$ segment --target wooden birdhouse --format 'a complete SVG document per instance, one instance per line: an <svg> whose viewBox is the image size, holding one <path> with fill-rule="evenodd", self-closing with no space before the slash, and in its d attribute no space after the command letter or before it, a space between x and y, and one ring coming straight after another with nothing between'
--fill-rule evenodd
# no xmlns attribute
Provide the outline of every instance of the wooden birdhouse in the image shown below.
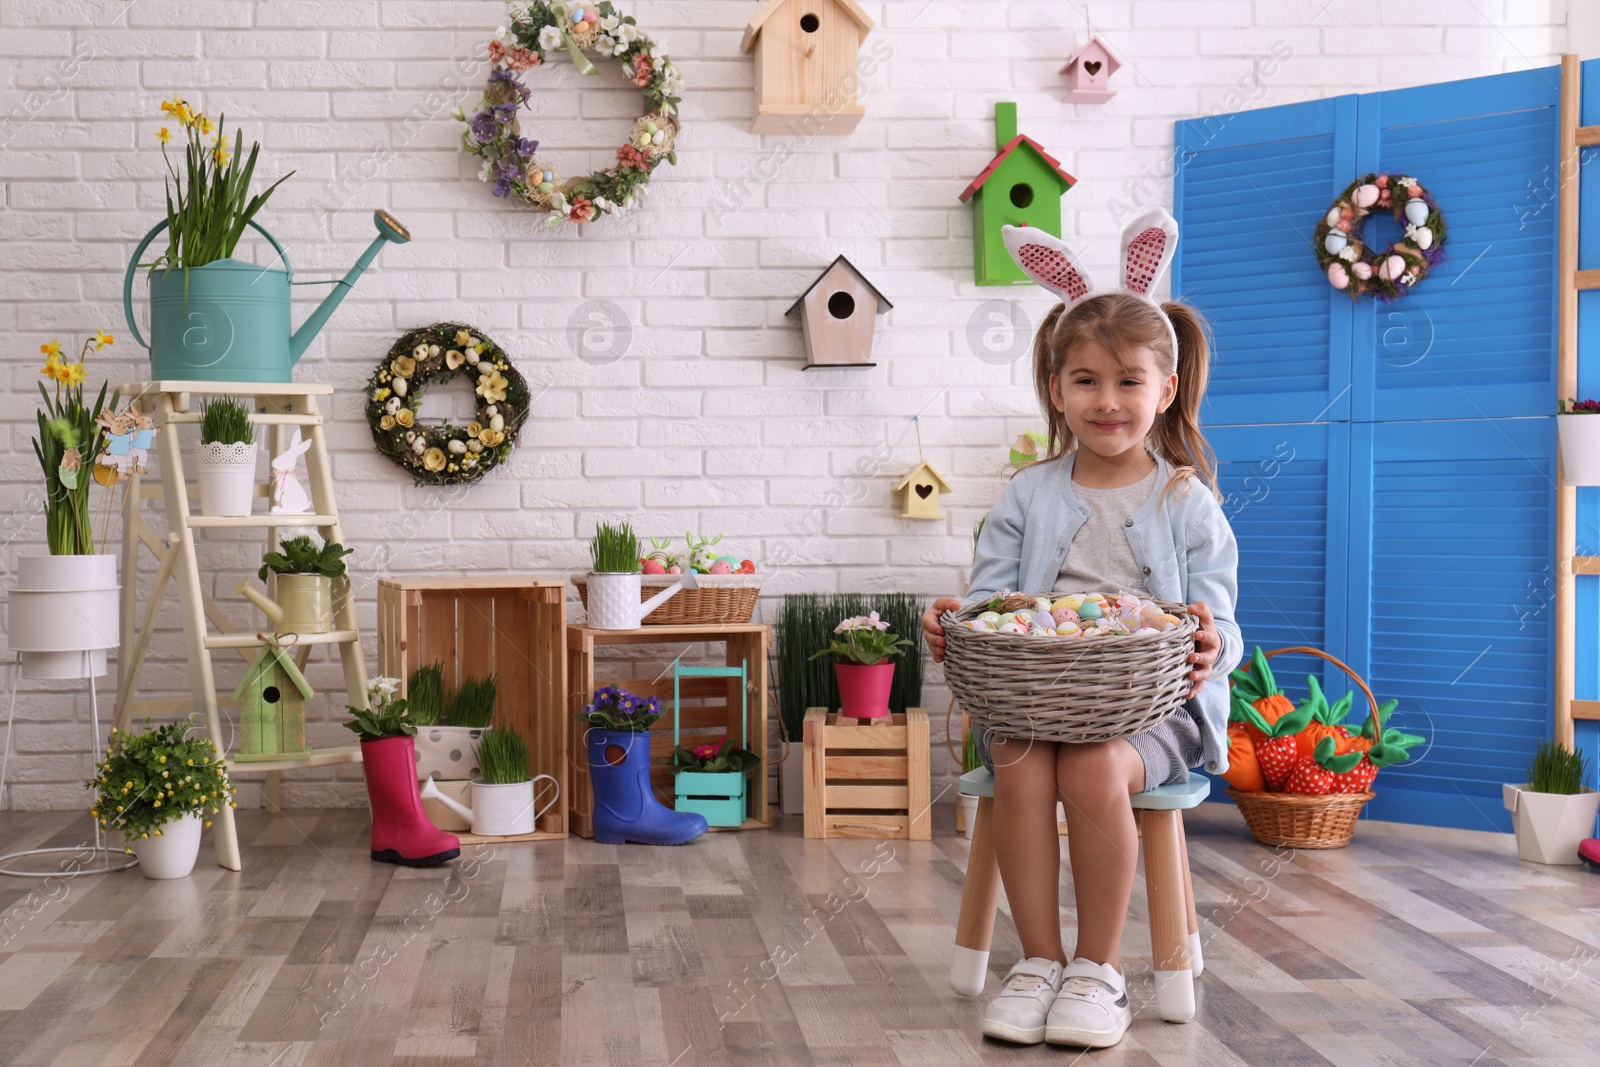
<svg viewBox="0 0 1600 1067"><path fill-rule="evenodd" d="M1008 285L1032 283L1006 250L1002 229L1005 225L1032 226L1059 237L1061 229L1061 197L1077 180L1062 169L1060 163L1029 137L1018 133L1015 102L996 102L996 155L959 197L962 202L971 202L974 213L974 274L977 285Z"/></svg>
<svg viewBox="0 0 1600 1067"><path fill-rule="evenodd" d="M1117 91L1108 85L1110 78L1122 64L1097 34L1091 34L1085 44L1073 54L1059 72L1068 79L1068 91L1062 98L1065 103L1103 103L1111 99Z"/></svg>
<svg viewBox="0 0 1600 1067"><path fill-rule="evenodd" d="M939 511L940 493L951 491L951 487L944 477L928 462L922 461L895 486L895 492L900 493L902 498L901 518L922 519L941 519L945 516Z"/></svg>
<svg viewBox="0 0 1600 1067"><path fill-rule="evenodd" d="M848 134L857 127L866 110L859 100L858 51L874 22L854 0L770 0L747 25L741 44L741 52L754 52L755 116L750 128L755 134Z"/></svg>
<svg viewBox="0 0 1600 1067"><path fill-rule="evenodd" d="M808 368L873 367L872 354L876 317L893 305L841 254L833 262L786 312L786 316L800 315Z"/></svg>
<svg viewBox="0 0 1600 1067"><path fill-rule="evenodd" d="M305 739L305 700L315 695L286 649L270 644L263 647L232 695L240 710L240 729L237 748L233 756L236 761L254 761L310 758L311 750Z"/></svg>

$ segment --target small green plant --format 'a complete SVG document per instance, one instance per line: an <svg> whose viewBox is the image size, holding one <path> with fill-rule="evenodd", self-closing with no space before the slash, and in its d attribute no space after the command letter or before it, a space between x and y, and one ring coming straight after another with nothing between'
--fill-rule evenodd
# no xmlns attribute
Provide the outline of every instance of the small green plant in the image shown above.
<svg viewBox="0 0 1600 1067"><path fill-rule="evenodd" d="M1532 792L1566 795L1579 794L1584 779L1587 775L1588 758L1553 741L1542 741L1530 765L1528 774L1529 788Z"/></svg>
<svg viewBox="0 0 1600 1067"><path fill-rule="evenodd" d="M866 616L859 616L843 620L835 627L833 640L825 647L813 653L812 659L830 654L858 664L871 665L882 662L891 657L904 655L907 650L915 647L912 642L891 632L888 623L880 620L877 610Z"/></svg>
<svg viewBox="0 0 1600 1067"><path fill-rule="evenodd" d="M313 574L331 578L343 576L347 570L342 558L354 552L336 543L323 544L320 548L309 536L300 536L280 541L281 552L269 552L263 555L258 577L264 581L269 573L286 574Z"/></svg>
<svg viewBox="0 0 1600 1067"><path fill-rule="evenodd" d="M409 679L407 690L411 721L418 726L435 726L442 721L445 707L442 662L437 662L416 668Z"/></svg>
<svg viewBox="0 0 1600 1067"><path fill-rule="evenodd" d="M659 697L642 697L636 696L614 685L596 689L591 703L575 716L597 729L624 732L648 732L662 714Z"/></svg>
<svg viewBox="0 0 1600 1067"><path fill-rule="evenodd" d="M983 765L980 757L975 733L970 727L966 734L963 749L963 755L962 760L964 773L979 769Z"/></svg>
<svg viewBox="0 0 1600 1067"><path fill-rule="evenodd" d="M976 559L978 548L978 543L988 516L979 519L972 529L973 557L974 563Z"/></svg>
<svg viewBox="0 0 1600 1067"><path fill-rule="evenodd" d="M225 763L214 742L206 738L187 736L196 724L192 713L188 718L152 728L147 718L145 731L134 735L112 727L108 751L96 768L96 776L84 785L95 793L91 814L105 830L119 830L124 837L126 853L132 851L129 841L162 835L161 826L191 814L218 811L223 804L233 805L235 791L225 769Z"/></svg>
<svg viewBox="0 0 1600 1067"><path fill-rule="evenodd" d="M673 773L688 771L708 773L743 772L756 768L761 764L761 758L758 754L733 744L730 739L725 737L712 742L692 747L676 747L668 769Z"/></svg>
<svg viewBox="0 0 1600 1067"><path fill-rule="evenodd" d="M451 703L446 720L448 725L460 727L484 728L489 726L493 716L497 693L497 683L494 674L484 678L467 678L460 684Z"/></svg>
<svg viewBox="0 0 1600 1067"><path fill-rule="evenodd" d="M639 541L630 524L623 522L614 526L604 523L598 525L590 544L594 573L635 573L640 572Z"/></svg>
<svg viewBox="0 0 1600 1067"><path fill-rule="evenodd" d="M484 732L476 750L477 758L484 784L512 784L529 781L529 744L522 735L509 727L501 726Z"/></svg>
<svg viewBox="0 0 1600 1067"><path fill-rule="evenodd" d="M248 443L254 441L254 428L250 421L248 408L238 399L225 396L201 402L201 442L205 444L218 443L225 444Z"/></svg>
<svg viewBox="0 0 1600 1067"><path fill-rule="evenodd" d="M346 706L352 718L344 726L366 741L399 736L416 736L416 726L410 718L407 700L398 696L399 678L379 677L369 681L366 692L368 707L364 709Z"/></svg>

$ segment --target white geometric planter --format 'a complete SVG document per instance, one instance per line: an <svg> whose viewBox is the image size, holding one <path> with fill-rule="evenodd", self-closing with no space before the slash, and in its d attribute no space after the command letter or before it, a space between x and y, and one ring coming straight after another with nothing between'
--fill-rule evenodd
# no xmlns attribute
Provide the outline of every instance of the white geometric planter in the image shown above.
<svg viewBox="0 0 1600 1067"><path fill-rule="evenodd" d="M1522 859L1549 865L1577 865L1581 863L1578 853L1579 842L1593 835L1596 817L1600 810L1600 793L1586 787L1576 794L1557 794L1533 792L1524 784L1502 784L1504 808L1512 812L1518 852Z"/></svg>
<svg viewBox="0 0 1600 1067"><path fill-rule="evenodd" d="M641 620L682 588L682 580L675 581L641 603L641 575L637 573L591 573L585 576L587 591L587 624L590 628L608 630L631 630L641 628Z"/></svg>
<svg viewBox="0 0 1600 1067"><path fill-rule="evenodd" d="M7 639L10 648L21 653L23 678L72 679L100 676L106 674L106 651L120 644L118 561L114 554L19 557L16 588L11 591Z"/></svg>
<svg viewBox="0 0 1600 1067"><path fill-rule="evenodd" d="M159 826L162 835L132 839L131 844L144 877L154 879L174 879L188 876L195 865L201 840L202 820L199 814L192 813Z"/></svg>
<svg viewBox="0 0 1600 1067"><path fill-rule="evenodd" d="M256 486L257 442L251 441L230 443L200 443L198 474L201 514L205 516L242 517L251 515Z"/></svg>

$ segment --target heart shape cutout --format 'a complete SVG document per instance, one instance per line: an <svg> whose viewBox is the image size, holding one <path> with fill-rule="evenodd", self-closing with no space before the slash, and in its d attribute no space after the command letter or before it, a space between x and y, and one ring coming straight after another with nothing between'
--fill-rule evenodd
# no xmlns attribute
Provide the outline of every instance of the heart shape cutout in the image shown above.
<svg viewBox="0 0 1600 1067"><path fill-rule="evenodd" d="M931 494L933 490L933 485L916 484L914 487L918 496L923 499L927 499Z"/></svg>
<svg viewBox="0 0 1600 1067"><path fill-rule="evenodd" d="M1100 61L1085 61L1083 65L1086 72L1091 76L1097 75L1103 65Z"/></svg>

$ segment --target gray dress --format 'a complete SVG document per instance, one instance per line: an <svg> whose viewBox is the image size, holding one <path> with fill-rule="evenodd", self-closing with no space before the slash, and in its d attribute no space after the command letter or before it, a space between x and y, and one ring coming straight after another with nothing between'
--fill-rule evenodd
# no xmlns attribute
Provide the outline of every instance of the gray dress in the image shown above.
<svg viewBox="0 0 1600 1067"><path fill-rule="evenodd" d="M1092 513L1070 543L1052 593L1056 596L1097 591L1109 594L1124 592L1146 597L1150 595L1127 540L1126 527L1132 525L1132 517L1157 489L1154 469L1140 481L1123 487L1096 490L1074 482L1073 491ZM1202 764L1201 738L1197 723L1185 705L1146 731L1126 737L1145 764L1145 789L1187 781L1189 769ZM989 731L979 727L974 730L980 756L986 768L994 769L989 749Z"/></svg>

